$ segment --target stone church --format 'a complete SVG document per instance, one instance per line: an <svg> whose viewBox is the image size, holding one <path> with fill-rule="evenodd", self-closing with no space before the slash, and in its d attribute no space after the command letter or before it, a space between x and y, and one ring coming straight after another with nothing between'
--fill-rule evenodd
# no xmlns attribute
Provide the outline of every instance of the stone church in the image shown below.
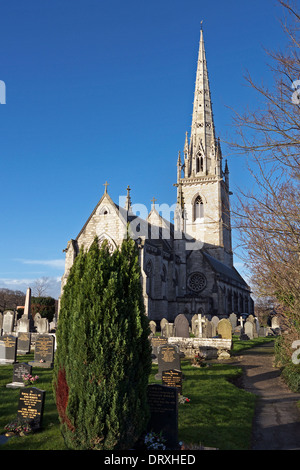
<svg viewBox="0 0 300 470"><path fill-rule="evenodd" d="M77 237L69 241L66 249L65 272L62 278L62 292L70 269L81 247L89 248L97 234L100 244L107 240L111 251L121 244L129 224L131 235L136 241L139 251L145 309L149 319L159 322L163 317L172 322L179 313L185 314L189 320L196 313L213 316L226 317L233 313L253 313L253 303L249 287L233 265L230 207L229 171L227 161L223 162L220 141L216 136L213 114L203 34L201 29L191 130L190 136L186 133L184 148L177 159L177 200L166 216L154 199L150 213L143 217L135 215L135 205L131 201L131 195L129 186L122 205L113 201L108 193L107 182L103 195Z"/></svg>

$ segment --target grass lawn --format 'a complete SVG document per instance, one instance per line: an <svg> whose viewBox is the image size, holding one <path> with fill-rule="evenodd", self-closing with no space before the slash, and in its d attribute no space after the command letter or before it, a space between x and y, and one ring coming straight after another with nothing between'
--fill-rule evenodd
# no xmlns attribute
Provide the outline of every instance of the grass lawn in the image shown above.
<svg viewBox="0 0 300 470"><path fill-rule="evenodd" d="M182 360L181 367L184 375L183 388L183 395L191 399L189 404L179 405L178 423L179 427L179 439L187 444L201 444L208 447L215 447L221 450L245 450L249 448L253 415L255 404L255 396L234 386L231 380L241 375L241 369L229 363L215 363L203 368L195 368L186 360ZM42 431L22 437L12 437L5 444L1 445L0 450L66 450L62 436L59 429L59 422L52 390L52 369L33 368L33 374L38 375L39 379L36 386L46 392ZM0 366L0 434L5 434L4 426L16 418L20 390L6 388L6 384L12 381L13 365ZM149 378L149 383L162 383L156 381L154 377L157 371L157 366L153 365L151 374ZM18 362L28 362L33 359L33 354L18 357ZM241 342L234 341L234 352L240 353ZM261 342L262 338L251 341L252 347ZM247 341L246 346L251 346Z"/></svg>

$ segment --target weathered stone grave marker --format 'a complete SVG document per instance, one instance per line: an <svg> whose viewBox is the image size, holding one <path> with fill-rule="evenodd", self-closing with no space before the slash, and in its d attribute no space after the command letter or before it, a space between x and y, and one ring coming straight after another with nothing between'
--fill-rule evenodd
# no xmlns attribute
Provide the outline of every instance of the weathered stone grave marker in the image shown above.
<svg viewBox="0 0 300 470"><path fill-rule="evenodd" d="M232 339L232 327L230 321L227 319L224 318L220 320L218 324L217 329L218 334L223 338L221 339Z"/></svg>
<svg viewBox="0 0 300 470"><path fill-rule="evenodd" d="M158 348L161 346L168 344L168 339L164 337L160 336L151 337L152 354L157 357L158 352Z"/></svg>
<svg viewBox="0 0 300 470"><path fill-rule="evenodd" d="M29 354L30 352L31 337L31 333L27 332L19 332L17 338L18 338L17 349L17 353L20 354Z"/></svg>
<svg viewBox="0 0 300 470"><path fill-rule="evenodd" d="M17 339L15 336L7 334L2 335L4 336L0 336L0 365L11 364L15 363L16 361L17 345Z"/></svg>
<svg viewBox="0 0 300 470"><path fill-rule="evenodd" d="M178 393L176 388L157 384L150 384L147 389L148 395L148 402L150 410L150 418L147 428L148 432L162 433L162 435L166 440L166 445L168 449L174 449L178 448Z"/></svg>
<svg viewBox="0 0 300 470"><path fill-rule="evenodd" d="M174 323L175 331L175 335L176 337L180 337L189 338L189 323L187 319L184 314L179 314L175 319Z"/></svg>

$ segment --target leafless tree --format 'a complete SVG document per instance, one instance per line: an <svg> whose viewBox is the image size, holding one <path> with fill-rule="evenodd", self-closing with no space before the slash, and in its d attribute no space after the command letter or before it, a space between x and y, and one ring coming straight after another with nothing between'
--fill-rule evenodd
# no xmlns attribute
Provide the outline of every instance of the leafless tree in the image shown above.
<svg viewBox="0 0 300 470"><path fill-rule="evenodd" d="M255 183L253 191L241 192L233 212L234 225L239 229L241 245L245 248L246 263L253 274L253 281L260 296L273 298L277 303L281 312L289 321L292 331L300 331L300 187L300 67L300 16L295 2L278 0L283 9L282 26L286 34L288 44L282 52L268 52L275 84L271 90L258 85L253 81L250 75L247 76L248 85L257 92L263 103L263 108L241 114L235 112L234 121L239 136L232 146L235 151L246 154L249 158L249 170Z"/></svg>
<svg viewBox="0 0 300 470"><path fill-rule="evenodd" d="M48 293L50 281L51 280L47 277L41 277L43 278L36 279L33 285L33 294L35 297L39 297L46 296Z"/></svg>

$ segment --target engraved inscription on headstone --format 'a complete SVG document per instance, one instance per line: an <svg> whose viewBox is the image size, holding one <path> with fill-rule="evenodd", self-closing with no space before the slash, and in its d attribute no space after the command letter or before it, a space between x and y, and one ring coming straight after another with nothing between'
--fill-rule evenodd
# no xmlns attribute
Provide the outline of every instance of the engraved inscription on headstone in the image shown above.
<svg viewBox="0 0 300 470"><path fill-rule="evenodd" d="M28 354L30 353L31 333L27 332L19 332L18 335L18 346L17 348L18 354Z"/></svg>
<svg viewBox="0 0 300 470"><path fill-rule="evenodd" d="M167 344L168 343L168 339L164 337L160 336L156 336L151 338L152 354L156 356L157 356L159 347Z"/></svg>
<svg viewBox="0 0 300 470"><path fill-rule="evenodd" d="M0 336L0 364L15 363L16 361L17 337L13 336L4 334L6 335Z"/></svg>
<svg viewBox="0 0 300 470"><path fill-rule="evenodd" d="M173 387L177 388L179 394L182 394L182 372L179 370L172 369L170 370L166 370L162 372L162 384L166 386Z"/></svg>
<svg viewBox="0 0 300 470"><path fill-rule="evenodd" d="M35 348L34 362L30 362L30 364L39 367L53 367L54 355L54 336L47 334L39 335L36 337Z"/></svg>
<svg viewBox="0 0 300 470"><path fill-rule="evenodd" d="M161 346L158 350L158 374L154 377L159 380L162 376L162 371L172 369L181 370L180 354L177 346L166 344L168 345Z"/></svg>
<svg viewBox="0 0 300 470"><path fill-rule="evenodd" d="M147 389L148 397L148 402L150 410L150 418L147 429L156 433L162 433L162 436L167 440L167 449L174 449L178 448L178 393L176 388L155 384L150 384Z"/></svg>
<svg viewBox="0 0 300 470"><path fill-rule="evenodd" d="M26 421L30 421L32 427L36 430L42 427L42 423L43 413L45 397L45 391L38 389L34 387L26 388L20 391L19 401L17 415L19 419Z"/></svg>

